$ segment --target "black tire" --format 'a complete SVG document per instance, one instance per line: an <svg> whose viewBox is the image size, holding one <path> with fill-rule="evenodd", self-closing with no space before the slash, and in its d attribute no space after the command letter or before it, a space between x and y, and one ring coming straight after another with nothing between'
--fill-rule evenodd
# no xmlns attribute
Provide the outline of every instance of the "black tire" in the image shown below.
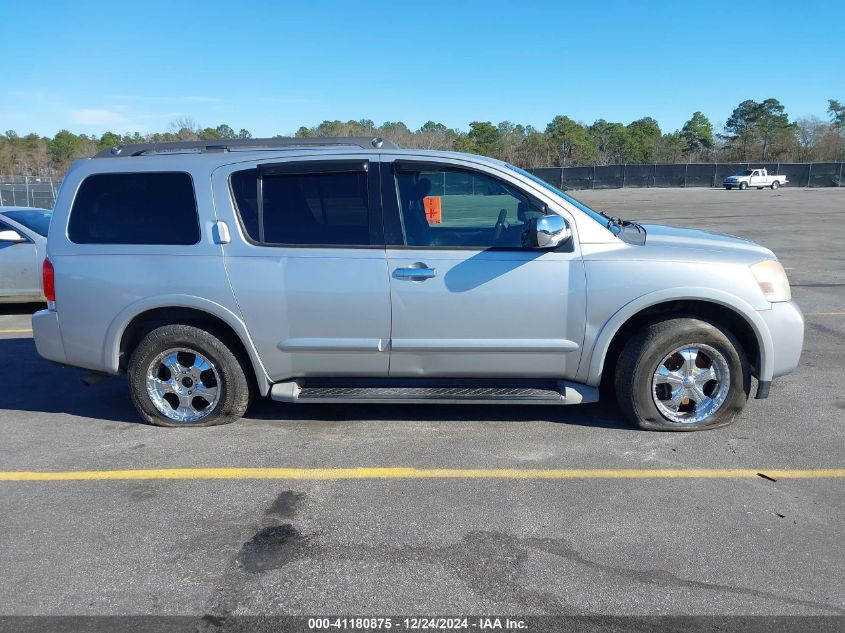
<svg viewBox="0 0 845 633"><path fill-rule="evenodd" d="M781 184L776 180L772 182L771 187L772 190L777 190Z"/></svg>
<svg viewBox="0 0 845 633"><path fill-rule="evenodd" d="M175 324L160 327L148 333L132 352L127 371L133 403L144 420L155 425L171 427L205 427L230 423L242 417L251 402L253 390L249 375L248 361L242 360L234 350L238 347L225 335L212 333L194 326ZM211 410L198 421L184 422L169 418L158 410L146 388L146 377L147 369L161 353L173 348L182 348L202 354L217 369L219 397Z"/></svg>
<svg viewBox="0 0 845 633"><path fill-rule="evenodd" d="M740 190L744 190L748 187L747 183L743 182L741 184L740 182L739 188Z"/></svg>
<svg viewBox="0 0 845 633"><path fill-rule="evenodd" d="M749 397L751 382L750 369L742 347L730 332L716 325L693 318L675 318L647 325L631 338L623 348L615 369L615 383L617 399L621 410L630 421L645 430L686 431L709 429L728 425L733 422L743 409ZM722 404L708 418L696 423L673 422L662 414L655 403L652 390L652 380L654 373L665 356L680 346L702 344L712 347L722 355L727 363L731 378L729 390Z"/></svg>

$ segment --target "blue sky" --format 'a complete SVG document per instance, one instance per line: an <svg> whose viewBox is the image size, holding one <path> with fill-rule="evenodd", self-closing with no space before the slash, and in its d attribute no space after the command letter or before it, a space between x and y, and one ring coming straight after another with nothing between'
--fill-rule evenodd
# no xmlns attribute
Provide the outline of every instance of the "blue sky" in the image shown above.
<svg viewBox="0 0 845 633"><path fill-rule="evenodd" d="M430 119L465 130L472 120L510 120L542 128L558 113L589 123L599 118L627 123L642 116L653 115L664 130L675 130L696 110L701 110L716 124L722 124L742 99L779 98L792 118L809 115L824 117L828 97L845 101L845 1L761 2L589 2L484 1L302 2L180 2L176 1L31 3L6 0L0 50L5 76L0 93L0 129L52 135L61 128L90 133L167 130L174 119L188 116L203 127L225 123L264 136L295 131L301 125L315 125L325 119L372 119L377 123L402 120L414 129Z"/></svg>

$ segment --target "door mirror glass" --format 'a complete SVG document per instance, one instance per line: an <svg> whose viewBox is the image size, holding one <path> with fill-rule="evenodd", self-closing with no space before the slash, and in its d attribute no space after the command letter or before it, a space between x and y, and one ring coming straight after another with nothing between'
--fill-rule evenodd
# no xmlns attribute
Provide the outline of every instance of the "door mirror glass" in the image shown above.
<svg viewBox="0 0 845 633"><path fill-rule="evenodd" d="M14 230L9 229L7 230L0 230L0 242L11 243L16 243L28 241L21 234Z"/></svg>
<svg viewBox="0 0 845 633"><path fill-rule="evenodd" d="M557 247L571 238L571 231L566 221L563 217L553 214L531 218L529 228L529 245L534 248L549 249Z"/></svg>

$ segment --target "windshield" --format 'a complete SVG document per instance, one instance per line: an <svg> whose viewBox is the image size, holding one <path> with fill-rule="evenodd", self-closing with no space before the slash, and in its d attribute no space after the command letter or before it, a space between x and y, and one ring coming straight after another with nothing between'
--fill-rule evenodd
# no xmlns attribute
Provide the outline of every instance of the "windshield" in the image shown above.
<svg viewBox="0 0 845 633"><path fill-rule="evenodd" d="M4 213L5 216L42 236L46 237L47 235L51 216L51 212L46 210L18 210L14 211L9 211Z"/></svg>
<svg viewBox="0 0 845 633"><path fill-rule="evenodd" d="M743 170L745 171L741 171L736 174L738 176L749 176L753 174L752 170Z"/></svg>
<svg viewBox="0 0 845 633"><path fill-rule="evenodd" d="M603 226L607 227L607 218L576 199L553 186L531 173L512 165L506 164L508 168L528 178L558 196L562 198L583 212Z"/></svg>

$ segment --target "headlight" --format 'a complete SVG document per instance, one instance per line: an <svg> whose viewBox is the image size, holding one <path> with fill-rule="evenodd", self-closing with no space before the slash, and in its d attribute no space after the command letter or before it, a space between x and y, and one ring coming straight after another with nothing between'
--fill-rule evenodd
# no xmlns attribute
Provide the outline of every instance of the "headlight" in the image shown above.
<svg viewBox="0 0 845 633"><path fill-rule="evenodd" d="M749 267L766 299L771 302L783 302L791 300L791 291L788 279L782 265L777 260L764 260Z"/></svg>

